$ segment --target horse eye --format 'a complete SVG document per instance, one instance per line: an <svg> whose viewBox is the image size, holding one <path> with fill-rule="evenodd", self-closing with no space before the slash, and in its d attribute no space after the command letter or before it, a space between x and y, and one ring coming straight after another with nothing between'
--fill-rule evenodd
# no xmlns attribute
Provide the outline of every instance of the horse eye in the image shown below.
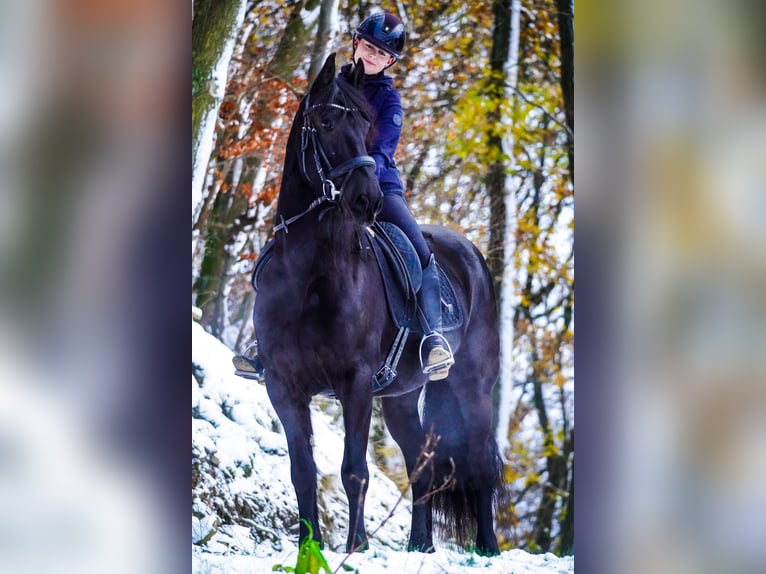
<svg viewBox="0 0 766 574"><path fill-rule="evenodd" d="M331 119L327 118L323 118L320 123L322 127L326 129L330 129L333 127L333 123Z"/></svg>

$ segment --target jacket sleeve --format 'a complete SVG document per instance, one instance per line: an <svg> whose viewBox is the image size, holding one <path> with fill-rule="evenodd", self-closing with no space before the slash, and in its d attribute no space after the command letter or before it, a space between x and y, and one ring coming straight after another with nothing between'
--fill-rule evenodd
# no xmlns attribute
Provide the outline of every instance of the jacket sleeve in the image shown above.
<svg viewBox="0 0 766 574"><path fill-rule="evenodd" d="M399 177L399 173L394 160L395 152L400 138L403 121L403 113L400 96L396 90L387 89L384 97L377 111L373 140L368 147L368 152L375 160L377 168L375 172L383 188L395 186L401 191L402 187Z"/></svg>

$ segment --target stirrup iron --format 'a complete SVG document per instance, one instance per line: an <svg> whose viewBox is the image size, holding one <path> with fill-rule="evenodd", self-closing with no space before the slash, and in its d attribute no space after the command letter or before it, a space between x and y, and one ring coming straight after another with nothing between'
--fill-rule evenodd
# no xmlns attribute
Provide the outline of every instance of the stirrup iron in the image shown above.
<svg viewBox="0 0 766 574"><path fill-rule="evenodd" d="M422 373L429 375L438 371L446 370L447 371L455 362L453 353L448 341L441 333L435 331L423 337L421 340L419 348L419 356ZM445 348L448 355L442 360L431 365L424 364L423 357L423 346L427 340L432 337L437 337L444 344L440 346ZM445 371L444 376L446 377L448 373Z"/></svg>

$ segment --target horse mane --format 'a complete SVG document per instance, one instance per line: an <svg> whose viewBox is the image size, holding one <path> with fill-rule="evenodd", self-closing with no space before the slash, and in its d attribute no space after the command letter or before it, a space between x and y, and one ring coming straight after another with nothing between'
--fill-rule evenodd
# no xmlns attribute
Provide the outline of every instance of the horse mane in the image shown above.
<svg viewBox="0 0 766 574"><path fill-rule="evenodd" d="M357 109L365 120L372 124L374 118L374 114L371 106L368 102L363 92L344 79L342 76L337 76L335 82L337 89L337 93L338 103L347 107Z"/></svg>

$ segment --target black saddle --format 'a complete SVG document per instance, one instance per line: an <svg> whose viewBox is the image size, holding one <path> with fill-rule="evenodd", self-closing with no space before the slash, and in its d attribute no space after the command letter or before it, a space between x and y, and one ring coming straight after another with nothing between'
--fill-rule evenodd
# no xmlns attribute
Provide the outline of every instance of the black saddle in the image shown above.
<svg viewBox="0 0 766 574"><path fill-rule="evenodd" d="M419 259L414 247L402 230L393 224L386 222L376 222L370 229L370 239L376 256L383 280L389 311L392 319L398 328L407 328L414 333L422 333L422 328L418 318L416 294L420 287L422 276L422 271ZM452 284L437 262L440 284L443 331L453 330L460 327L463 322L462 312L457 300Z"/></svg>

